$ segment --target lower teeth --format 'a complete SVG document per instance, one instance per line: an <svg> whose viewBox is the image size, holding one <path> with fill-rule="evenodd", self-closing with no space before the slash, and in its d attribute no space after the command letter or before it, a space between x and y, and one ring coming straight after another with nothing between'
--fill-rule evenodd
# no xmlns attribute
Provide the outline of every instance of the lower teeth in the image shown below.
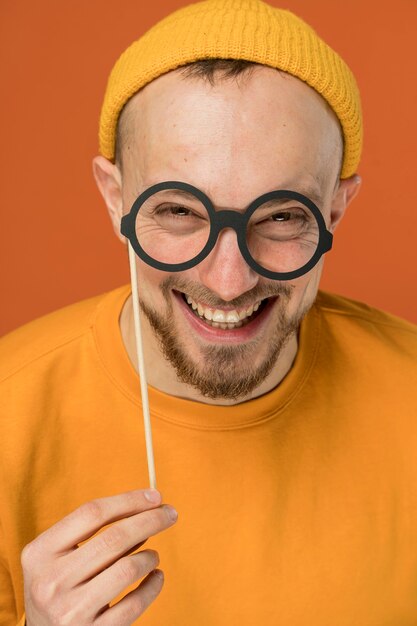
<svg viewBox="0 0 417 626"><path fill-rule="evenodd" d="M193 309L191 305L187 303L187 304L192 311L199 319L203 321L207 324L215 328L220 328L225 330L228 329L234 329L239 328L246 325L251 322L254 314L242 320L237 323L224 323L214 322L200 315L197 310Z"/></svg>
<svg viewBox="0 0 417 626"><path fill-rule="evenodd" d="M238 323L234 324L213 322L213 321L208 320L204 317L201 317L198 313L198 317L206 323L211 326L216 328L227 329L231 329L238 328L244 325L242 321Z"/></svg>

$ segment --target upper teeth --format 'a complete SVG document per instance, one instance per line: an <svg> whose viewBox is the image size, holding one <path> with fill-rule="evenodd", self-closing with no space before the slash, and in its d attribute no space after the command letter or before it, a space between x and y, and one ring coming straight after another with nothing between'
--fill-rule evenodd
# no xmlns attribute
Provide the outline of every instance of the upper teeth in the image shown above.
<svg viewBox="0 0 417 626"><path fill-rule="evenodd" d="M253 314L253 312L257 311L262 301L259 301L245 310L239 312L235 310L223 311L218 309L214 310L194 301L191 297L185 294L187 302L191 305L194 310L197 310L200 316L204 316L208 320L220 323L237 323Z"/></svg>

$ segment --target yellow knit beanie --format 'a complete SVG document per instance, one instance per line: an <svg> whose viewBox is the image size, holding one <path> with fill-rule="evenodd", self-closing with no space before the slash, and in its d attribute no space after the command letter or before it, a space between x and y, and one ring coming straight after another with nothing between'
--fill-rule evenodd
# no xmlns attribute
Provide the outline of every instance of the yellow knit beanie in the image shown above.
<svg viewBox="0 0 417 626"><path fill-rule="evenodd" d="M272 7L261 0L206 0L180 8L156 24L122 53L113 68L109 77L101 112L99 130L99 152L114 163L117 121L123 107L133 94L157 77L178 67L198 60L211 58L242 59L277 68L295 76L304 81L318 92L328 103L339 119L344 137L344 152L341 178L347 178L355 172L360 160L363 134L360 95L354 76L346 64L315 32L309 25L289 11Z"/></svg>

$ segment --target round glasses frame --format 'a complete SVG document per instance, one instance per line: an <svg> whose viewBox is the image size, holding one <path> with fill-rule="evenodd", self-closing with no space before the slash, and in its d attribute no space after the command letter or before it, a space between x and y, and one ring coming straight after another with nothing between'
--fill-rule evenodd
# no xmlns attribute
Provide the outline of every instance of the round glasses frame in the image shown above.
<svg viewBox="0 0 417 626"><path fill-rule="evenodd" d="M190 184L178 181L164 181L150 187L140 194L133 204L129 213L121 218L121 232L130 242L136 254L149 265L159 270L171 272L182 271L192 268L207 257L216 244L219 233L225 228L231 228L236 232L239 249L247 264L259 274L267 278L277 280L289 280L302 276L313 268L318 262L322 255L332 248L333 234L327 230L323 216L320 210L309 198L297 192L288 190L276 190L263 194L250 203L244 213L230 210L215 211L213 204L207 195L199 189ZM201 252L189 261L175 264L169 264L158 261L146 253L139 243L136 233L135 225L137 216L141 206L150 196L159 191L168 189L180 189L191 193L203 203L209 215L210 221L210 232L207 242ZM300 202L311 210L318 224L319 230L319 239L315 253L310 260L299 269L283 273L270 271L257 263L250 254L246 242L246 233L248 221L255 210L262 204L271 199L289 198Z"/></svg>

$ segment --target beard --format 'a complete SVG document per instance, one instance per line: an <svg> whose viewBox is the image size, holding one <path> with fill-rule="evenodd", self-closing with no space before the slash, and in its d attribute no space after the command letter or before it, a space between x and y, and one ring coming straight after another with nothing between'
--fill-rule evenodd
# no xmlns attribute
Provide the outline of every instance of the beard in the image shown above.
<svg viewBox="0 0 417 626"><path fill-rule="evenodd" d="M250 394L263 383L274 367L280 355L290 339L298 330L301 322L311 305L289 317L286 310L293 287L283 284L261 285L249 294L244 294L232 302L222 303L211 294L206 292L202 286L171 275L160 285L168 310L166 315L159 313L140 299L139 304L141 310L147 318L158 342L162 354L175 370L179 380L198 390L202 396L215 399L237 400ZM265 349L265 341L256 338L241 344L226 345L220 344L200 345L199 350L200 354L198 360L191 357L175 328L173 322L172 289L186 293L196 300L203 300L209 307L218 308L225 304L241 308L266 297L279 296L274 305L275 310L272 314L276 319L271 335L268 339L266 353L261 362L254 366L259 359L259 351Z"/></svg>

